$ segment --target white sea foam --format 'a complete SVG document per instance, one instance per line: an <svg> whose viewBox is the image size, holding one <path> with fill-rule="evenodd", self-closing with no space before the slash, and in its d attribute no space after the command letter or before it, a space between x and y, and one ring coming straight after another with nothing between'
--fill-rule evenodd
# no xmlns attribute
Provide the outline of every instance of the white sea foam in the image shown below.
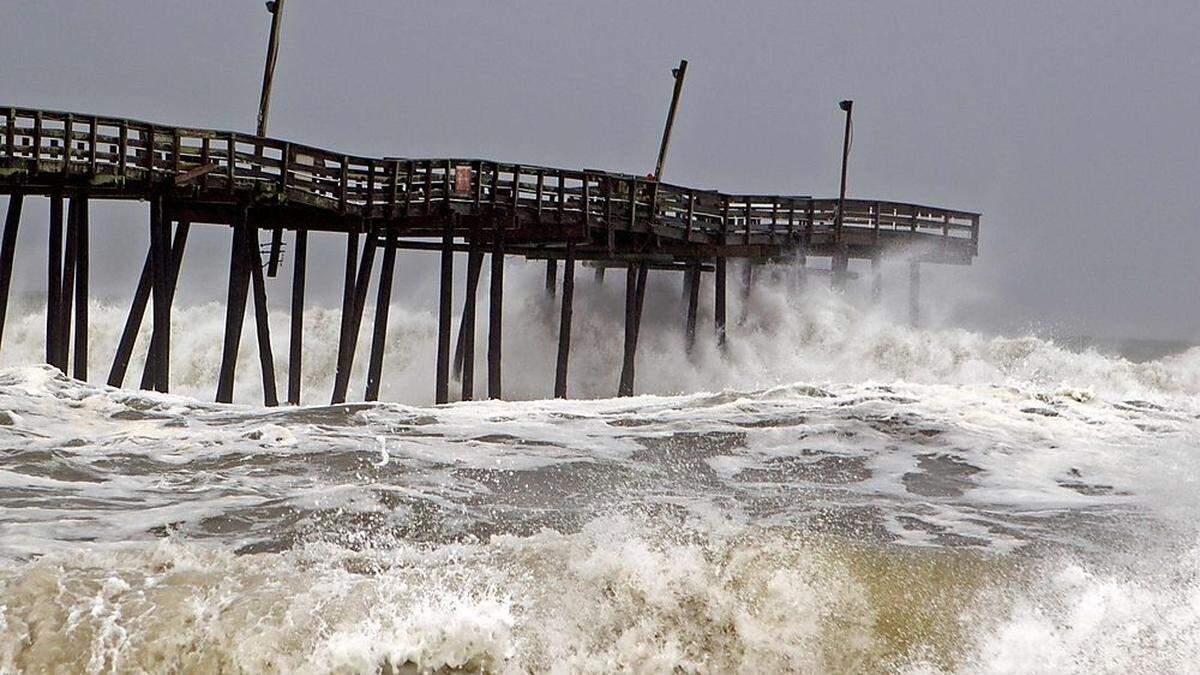
<svg viewBox="0 0 1200 675"><path fill-rule="evenodd" d="M750 322L733 326L727 358L706 340L687 358L672 302L649 301L638 368L639 397L612 400L621 330L603 320L619 307L619 289L580 282L571 400L486 401L429 407L434 317L393 307L383 399L399 403L274 409L211 404L223 315L216 305L181 307L175 323L171 396L75 382L46 366L13 365L0 374L0 589L0 671L375 672L387 668L505 672L1184 672L1200 658L1196 447L1200 446L1200 349L1146 363L1063 349L1039 338L992 338L952 329L912 330L816 287L798 297L779 289L755 292ZM556 326L552 304L536 296L509 308L505 366L505 395L536 400L547 393ZM310 402L328 397L338 315L313 307L304 378ZM16 313L5 333L4 364L40 361L42 316ZM123 315L98 304L93 309L92 380L102 380ZM238 377L239 400L255 401L261 392L252 330L247 330ZM369 345L365 334L359 347L357 387ZM276 335L285 335L286 316L272 315ZM275 346L280 374L287 350Z"/></svg>

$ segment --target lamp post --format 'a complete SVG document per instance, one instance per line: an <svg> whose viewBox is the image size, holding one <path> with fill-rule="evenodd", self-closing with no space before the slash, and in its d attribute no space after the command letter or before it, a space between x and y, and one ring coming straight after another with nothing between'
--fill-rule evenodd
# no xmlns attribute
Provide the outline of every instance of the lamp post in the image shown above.
<svg viewBox="0 0 1200 675"><path fill-rule="evenodd" d="M838 205L835 219L834 238L834 251L832 263L831 278L832 284L836 289L842 285L848 263L847 253L842 242L848 161L852 132L852 117L853 100L844 100L839 103L840 109L846 113L846 119L843 146L840 187Z"/></svg>
<svg viewBox="0 0 1200 675"><path fill-rule="evenodd" d="M258 136L265 136L267 129L271 89L278 51L279 34L285 0L272 0L265 3L268 12L272 14L272 19L265 65L256 131Z"/></svg>
<svg viewBox="0 0 1200 675"><path fill-rule="evenodd" d="M840 109L846 113L846 117L841 168L841 177L837 217L835 225L835 241L840 248L841 240L846 190L848 161L852 130L852 116L853 100L844 100L839 103Z"/></svg>
<svg viewBox="0 0 1200 675"><path fill-rule="evenodd" d="M686 60L681 60L677 68L671 69L674 80L674 85L672 97L662 138L654 175L655 181L660 181L662 177L670 139L677 108L680 98L688 63Z"/></svg>
<svg viewBox="0 0 1200 675"><path fill-rule="evenodd" d="M280 30L285 0L272 0L265 3L268 12L272 14L272 19L262 85L256 131L257 135L261 137L266 135L270 103L270 98L274 72L277 60ZM272 231L267 268L267 277L277 276L282 250L282 227L275 227ZM281 158L281 171L286 173L288 157Z"/></svg>

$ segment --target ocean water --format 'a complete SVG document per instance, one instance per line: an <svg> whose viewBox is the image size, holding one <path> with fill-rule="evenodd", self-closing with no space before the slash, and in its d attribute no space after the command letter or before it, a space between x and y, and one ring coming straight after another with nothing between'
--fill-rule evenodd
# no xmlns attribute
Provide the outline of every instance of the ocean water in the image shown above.
<svg viewBox="0 0 1200 675"><path fill-rule="evenodd" d="M755 292L724 356L705 338L689 358L680 337L677 296L660 288L648 298L638 368L639 397L613 400L620 346L620 282L601 288L580 278L569 401L544 400L552 383L556 305L531 291L507 308L505 394L514 399L431 406L434 316L399 304L392 309L383 398L395 403L328 406L337 311L309 308L304 407L263 409L252 329L246 331L235 406L212 405L223 316L217 305L180 307L174 325L171 396L101 387L123 318L123 310L97 302L91 309L93 383L73 381L39 362L45 317L30 307L9 318L0 377L0 672L396 673L401 672L698 672L1062 673L1195 672L1200 661L1200 459L1200 348L1138 362L1033 338L996 338L954 329L911 329L819 287L798 294L784 281ZM364 334L352 391L361 393ZM274 348L283 380L286 340ZM286 334L283 314L272 317L277 336Z"/></svg>

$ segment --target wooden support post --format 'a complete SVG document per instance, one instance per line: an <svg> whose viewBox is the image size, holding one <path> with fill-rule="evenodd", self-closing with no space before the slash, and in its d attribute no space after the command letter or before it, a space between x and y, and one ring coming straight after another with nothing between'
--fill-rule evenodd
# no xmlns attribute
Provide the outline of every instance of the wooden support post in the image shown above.
<svg viewBox="0 0 1200 675"><path fill-rule="evenodd" d="M168 225L164 220L162 198L156 197L151 200L149 224L151 269L151 283L153 302L153 327L149 352L147 359L147 371L153 375L149 378L150 385L155 391L168 392L169 384L170 293L170 270L167 229ZM147 385L144 377L143 386Z"/></svg>
<svg viewBox="0 0 1200 675"><path fill-rule="evenodd" d="M871 291L871 299L872 303L877 305L880 303L882 294L882 281L881 258L879 254L874 254L871 259L872 282Z"/></svg>
<svg viewBox="0 0 1200 675"><path fill-rule="evenodd" d="M920 327L921 323L920 310L920 261L912 260L909 264L909 304L910 324L914 327Z"/></svg>
<svg viewBox="0 0 1200 675"><path fill-rule="evenodd" d="M223 348L216 401L220 403L231 403L233 396L237 357L241 339L250 274L247 268L244 250L247 244L248 232L246 208L240 207L234 224L230 258L230 270L226 311L226 319Z"/></svg>
<svg viewBox="0 0 1200 675"><path fill-rule="evenodd" d="M545 286L547 295L551 297L555 295L557 287L557 260L549 258L546 262L546 271Z"/></svg>
<svg viewBox="0 0 1200 675"><path fill-rule="evenodd" d="M58 349L55 364L64 374L68 372L70 341L74 301L74 282L75 264L77 257L76 251L78 244L76 223L77 219L78 196L71 196L67 208L65 253L63 259L63 267L58 315Z"/></svg>
<svg viewBox="0 0 1200 675"><path fill-rule="evenodd" d="M295 236L295 250L293 256L293 273L290 320L289 364L288 377L288 402L293 405L300 405L303 345L303 323L308 231L298 226Z"/></svg>
<svg viewBox="0 0 1200 675"><path fill-rule="evenodd" d="M847 274L848 264L848 256L843 246L834 251L831 261L831 287L837 290L844 288Z"/></svg>
<svg viewBox="0 0 1200 675"><path fill-rule="evenodd" d="M142 274L118 349L118 353L109 380L110 386L121 386L125 372L143 317L146 305L150 297L154 268L153 263L154 249L148 251ZM185 221L177 225L172 246L170 250L170 261L167 300L168 313L172 304L190 224ZM148 351L140 385L141 389L156 389L159 376L157 356L154 347L157 343L152 332L151 347ZM162 378L164 392L169 390L169 355ZM163 239L165 243L169 233L169 223L163 226ZM118 374L118 363L122 364ZM169 334L167 340L169 352ZM114 384L114 377L118 378Z"/></svg>
<svg viewBox="0 0 1200 675"><path fill-rule="evenodd" d="M636 350L640 327L640 320L646 284L647 268L643 263L631 263L627 269L626 286L625 331L623 361L617 396L632 396L634 391Z"/></svg>
<svg viewBox="0 0 1200 675"><path fill-rule="evenodd" d="M443 223L442 244L440 267L441 274L440 281L439 318L436 364L436 384L435 403L440 404L449 402L450 354L450 343L452 312L453 268L453 246L454 236L453 217L448 214Z"/></svg>
<svg viewBox="0 0 1200 675"><path fill-rule="evenodd" d="M567 383L573 307L574 274L575 262L575 243L568 243L564 265L560 321L555 383L555 398L567 398Z"/></svg>
<svg viewBox="0 0 1200 675"><path fill-rule="evenodd" d="M15 255L15 248L23 202L23 195L19 193L10 194L8 205L3 238L0 244L0 341L2 337L6 318L11 278Z"/></svg>
<svg viewBox="0 0 1200 675"><path fill-rule="evenodd" d="M714 322L717 344L723 350L727 348L726 327L726 258L719 257L715 260L714 283Z"/></svg>
<svg viewBox="0 0 1200 675"><path fill-rule="evenodd" d="M386 346L386 339L396 254L396 232L389 228L386 239L382 264L380 272L374 320L374 325L368 372L365 401L378 401L381 382L383 359Z"/></svg>
<svg viewBox="0 0 1200 675"><path fill-rule="evenodd" d="M469 254L464 303L454 359L454 377L461 382L461 400L472 400L474 396L474 362L475 328L478 281L481 275L483 255L473 239Z"/></svg>
<svg viewBox="0 0 1200 675"><path fill-rule="evenodd" d="M47 309L46 342L45 359L48 364L58 365L60 313L61 307L61 286L63 242L63 198L59 193L50 197L50 212L48 238Z"/></svg>
<svg viewBox="0 0 1200 675"><path fill-rule="evenodd" d="M359 234L354 230L347 233L347 241L342 305L339 334L337 358L336 362L338 368L343 362L346 346L346 336L348 332L348 324L351 319L355 293ZM336 375L335 373L335 391L336 389Z"/></svg>
<svg viewBox="0 0 1200 675"><path fill-rule="evenodd" d="M739 324L743 323L748 317L749 303L753 285L754 271L753 262L749 259L744 259L742 267L742 281L740 289L740 303Z"/></svg>
<svg viewBox="0 0 1200 675"><path fill-rule="evenodd" d="M498 224L493 234L493 248L491 256L491 278L490 285L488 351L487 357L488 365L488 397L492 399L502 398L501 377L502 329L503 284L504 272L504 247L502 230Z"/></svg>
<svg viewBox="0 0 1200 675"><path fill-rule="evenodd" d="M340 341L345 347L338 352L340 357L335 374L335 386L331 402L335 404L343 403L346 398L361 325L361 321L369 286L375 251L377 247L377 233L372 230L364 244L361 259L357 267L357 280L352 287L350 305L346 308L347 320L343 322L343 333Z"/></svg>
<svg viewBox="0 0 1200 675"><path fill-rule="evenodd" d="M263 268L260 254L259 231L257 226L249 226L245 249L246 262L251 277L255 309L255 319L258 347L264 394L264 404L270 408L278 405L277 385L270 334L268 309Z"/></svg>
<svg viewBox="0 0 1200 675"><path fill-rule="evenodd" d="M89 270L89 208L87 195L80 195L72 199L72 204L79 202L75 210L76 251L75 268L75 325L73 367L73 378L85 382L88 377L88 338Z"/></svg>
<svg viewBox="0 0 1200 675"><path fill-rule="evenodd" d="M687 310L685 331L687 352L691 354L694 350L696 335L699 293L701 277L700 267L699 263L695 263L685 274L685 278L688 282L687 291Z"/></svg>

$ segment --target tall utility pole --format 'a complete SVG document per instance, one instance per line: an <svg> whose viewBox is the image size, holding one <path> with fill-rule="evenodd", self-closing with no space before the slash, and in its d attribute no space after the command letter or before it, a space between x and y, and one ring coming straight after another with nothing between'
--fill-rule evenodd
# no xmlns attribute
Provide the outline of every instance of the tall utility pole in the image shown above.
<svg viewBox="0 0 1200 675"><path fill-rule="evenodd" d="M256 132L258 136L266 136L267 128L271 90L278 52L279 36L285 0L273 0L266 3L267 10L272 14L272 20L263 78Z"/></svg>
<svg viewBox="0 0 1200 675"><path fill-rule="evenodd" d="M266 3L266 8L272 15L272 19L262 85L256 133L260 136L266 136L270 104L270 97L277 57L281 24L285 0L271 0ZM281 256L283 231L281 227L275 227L272 232L267 268L267 277L273 277L277 275ZM281 162L281 171L286 172L288 157L282 157Z"/></svg>
<svg viewBox="0 0 1200 675"><path fill-rule="evenodd" d="M852 134L852 124L851 120L853 101L849 100L844 100L839 103L840 109L846 113L846 119L843 146L840 188L838 204L835 220L834 243L834 250L831 268L831 281L834 288L840 288L843 284L848 264L848 256L847 251L842 241L847 177L848 159Z"/></svg>
<svg viewBox="0 0 1200 675"><path fill-rule="evenodd" d="M852 129L852 114L853 100L842 100L839 105L840 109L846 113L846 117L843 148L842 159L840 188L837 217L835 225L835 241L840 247L841 239L846 190L848 158L850 148Z"/></svg>
<svg viewBox="0 0 1200 675"><path fill-rule="evenodd" d="M672 69L672 74L674 78L674 88L660 147L654 175L655 182L660 181L662 177L671 134L684 81L688 64L687 60L681 60L677 68Z"/></svg>

